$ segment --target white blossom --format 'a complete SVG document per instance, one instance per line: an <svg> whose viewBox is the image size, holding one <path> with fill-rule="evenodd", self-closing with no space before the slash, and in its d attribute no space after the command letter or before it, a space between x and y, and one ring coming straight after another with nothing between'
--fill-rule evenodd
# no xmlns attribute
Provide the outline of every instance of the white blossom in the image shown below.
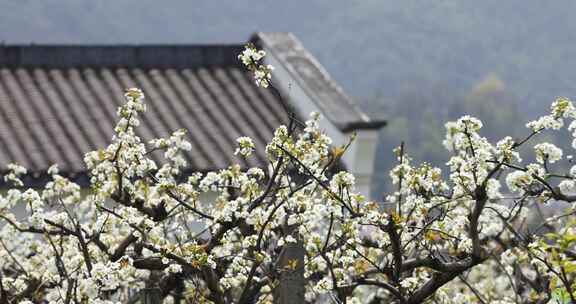
<svg viewBox="0 0 576 304"><path fill-rule="evenodd" d="M245 157L251 155L254 150L255 146L251 138L247 137L240 137L236 140L239 147L235 150L234 154L239 154Z"/></svg>
<svg viewBox="0 0 576 304"><path fill-rule="evenodd" d="M543 163L546 161L553 163L561 159L563 154L563 152L561 149L550 143L540 143L534 147L536 155L536 159L539 163Z"/></svg>

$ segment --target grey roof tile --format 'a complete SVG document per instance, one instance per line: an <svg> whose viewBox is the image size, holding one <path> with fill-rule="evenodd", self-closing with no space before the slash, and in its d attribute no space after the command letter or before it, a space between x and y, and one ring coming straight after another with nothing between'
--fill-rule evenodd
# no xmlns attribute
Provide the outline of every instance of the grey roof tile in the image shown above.
<svg viewBox="0 0 576 304"><path fill-rule="evenodd" d="M180 128L188 129L187 136L194 149L186 155L191 170L207 171L226 167L236 162L244 166L266 166L266 158L262 149L246 161L233 154L238 136L251 136L261 149L270 138L275 128L286 121L281 100L254 85L251 75L236 63L236 52L241 46L207 47L155 47L51 47L21 46L15 52L15 47L0 47L0 170L5 171L8 162L17 162L29 168L29 172L37 176L54 163L58 163L62 172L86 181L83 154L109 144L116 119L116 108L123 102L122 96L126 87L139 87L145 92L148 111L140 118L141 125L136 132L146 140L168 135ZM187 59L184 54L196 54L204 59ZM162 153L154 153L152 157L160 161ZM167 58L171 53L178 58ZM232 56L232 62L224 56Z"/></svg>

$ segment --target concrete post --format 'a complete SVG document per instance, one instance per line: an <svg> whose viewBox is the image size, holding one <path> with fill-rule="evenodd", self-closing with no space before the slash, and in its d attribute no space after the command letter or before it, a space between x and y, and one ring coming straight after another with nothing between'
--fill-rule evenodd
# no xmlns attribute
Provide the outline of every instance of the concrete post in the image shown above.
<svg viewBox="0 0 576 304"><path fill-rule="evenodd" d="M161 304L162 302L161 294L161 290L158 288L145 288L141 290L141 303L144 304Z"/></svg>
<svg viewBox="0 0 576 304"><path fill-rule="evenodd" d="M274 295L274 304L300 304L305 303L305 291L304 268L304 259L305 251L301 242L297 243L289 243L285 244L279 258L278 269L280 273L280 277L279 284L276 288Z"/></svg>

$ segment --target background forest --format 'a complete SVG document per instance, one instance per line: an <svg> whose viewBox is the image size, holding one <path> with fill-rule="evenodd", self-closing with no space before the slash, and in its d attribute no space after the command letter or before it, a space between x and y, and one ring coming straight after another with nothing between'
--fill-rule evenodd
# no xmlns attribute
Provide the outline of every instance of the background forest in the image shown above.
<svg viewBox="0 0 576 304"><path fill-rule="evenodd" d="M572 15L576 8L576 2L567 0L543 1L508 0L463 1L445 0L432 1L334 0L284 1L194 0L154 1L150 0L90 1L66 0L0 0L0 40L6 43L223 43L244 42L253 31L289 31L295 33L344 88L370 112L387 117L390 123L382 132L379 150L377 183L382 190L388 182L387 173L393 159L391 149L404 140L415 159L442 164L447 158L440 143L444 133L443 121L454 119L466 113L480 117L489 127L483 133L493 140L507 134L526 135L521 123L534 118L558 95L573 97L576 86L576 62L572 59L576 49L576 21Z"/></svg>

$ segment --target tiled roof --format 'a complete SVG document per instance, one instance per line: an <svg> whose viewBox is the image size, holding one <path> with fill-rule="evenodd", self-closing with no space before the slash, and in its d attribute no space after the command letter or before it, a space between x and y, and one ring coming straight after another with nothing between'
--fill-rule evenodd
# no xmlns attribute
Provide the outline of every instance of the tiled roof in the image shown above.
<svg viewBox="0 0 576 304"><path fill-rule="evenodd" d="M263 149L257 149L258 153L246 162L233 155L236 137L250 136L260 148L270 139L275 128L287 121L281 101L267 90L258 88L253 84L252 76L235 62L241 46L229 47L137 47L88 47L30 46L0 48L0 165L2 170L11 160L21 164L37 175L53 163L58 163L61 171L83 179L84 165L82 158L84 153L108 145L116 119L116 108L121 103L124 89L130 87L141 87L147 97L147 111L143 116L138 131L143 138L150 139L165 136L180 128L186 128L194 149L186 156L191 169L202 171L223 168L235 162L248 166L265 164ZM176 54L204 54L201 61L181 55L181 61Z"/></svg>
<svg viewBox="0 0 576 304"><path fill-rule="evenodd" d="M109 143L116 120L116 109L121 102L125 88L138 87L145 92L148 110L141 119L140 136L146 140L166 136L177 129L186 128L193 148L186 156L191 171L206 171L220 169L236 163L246 166L267 166L263 148L279 125L288 123L283 101L268 90L256 87L250 74L240 65L237 56L243 48L242 44L232 45L119 45L110 46L52 45L0 46L0 172L6 171L8 162L16 162L28 168L30 173L25 180L28 185L41 184L45 181L44 171L53 163L58 163L61 171L83 184L88 183L83 158L84 153L104 147ZM327 118L343 132L358 129L378 128L384 125L384 120L368 118L292 35L287 33L258 33L251 40L263 47L289 71L292 81L303 88ZM234 156L235 139L240 136L250 136L259 148L254 157L244 160Z"/></svg>

